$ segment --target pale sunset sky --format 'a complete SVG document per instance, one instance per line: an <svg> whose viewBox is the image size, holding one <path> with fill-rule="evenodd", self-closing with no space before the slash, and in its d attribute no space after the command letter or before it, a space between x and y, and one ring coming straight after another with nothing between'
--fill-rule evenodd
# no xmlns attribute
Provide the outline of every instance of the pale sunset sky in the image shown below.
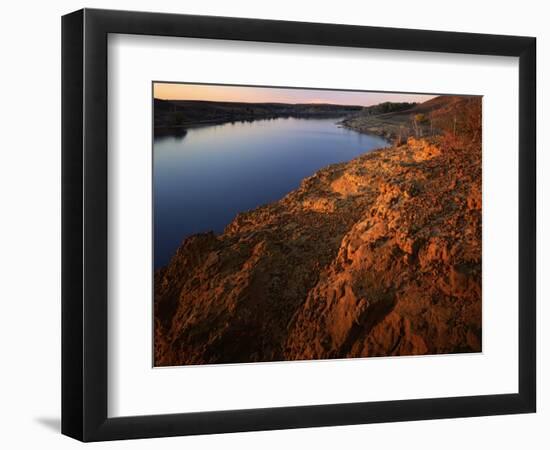
<svg viewBox="0 0 550 450"><path fill-rule="evenodd" d="M237 102L264 103L270 102L287 103L321 103L368 106L388 101L395 102L423 102L435 97L436 95L373 92L300 89L254 87L173 83L154 83L154 97L158 99L175 100L199 100Z"/></svg>

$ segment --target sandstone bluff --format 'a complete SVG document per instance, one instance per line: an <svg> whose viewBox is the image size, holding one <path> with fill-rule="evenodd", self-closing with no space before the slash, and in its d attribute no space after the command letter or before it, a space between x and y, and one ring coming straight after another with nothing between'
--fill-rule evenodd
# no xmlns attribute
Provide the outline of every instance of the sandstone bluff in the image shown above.
<svg viewBox="0 0 550 450"><path fill-rule="evenodd" d="M390 147L365 154L349 162L328 166L303 181L299 188L278 201L238 215L219 236L209 233L191 236L185 240L168 265L155 273L154 293L155 329L154 363L158 366L336 358L476 352L481 351L481 140L478 132L459 139L455 130L423 137L409 137Z"/></svg>

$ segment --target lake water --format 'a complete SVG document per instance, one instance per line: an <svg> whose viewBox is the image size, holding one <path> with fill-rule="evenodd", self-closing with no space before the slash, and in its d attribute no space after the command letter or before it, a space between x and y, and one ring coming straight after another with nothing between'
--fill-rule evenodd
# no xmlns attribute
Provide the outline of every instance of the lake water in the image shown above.
<svg viewBox="0 0 550 450"><path fill-rule="evenodd" d="M242 122L192 128L182 137L168 136L156 138L154 142L154 239L155 269L165 265L185 238L193 234L212 230L219 234L236 214L279 199L299 186L301 180L330 164L349 160L367 151L388 145L381 137L362 134L337 126L338 119L309 119L279 118L279 119Z"/></svg>

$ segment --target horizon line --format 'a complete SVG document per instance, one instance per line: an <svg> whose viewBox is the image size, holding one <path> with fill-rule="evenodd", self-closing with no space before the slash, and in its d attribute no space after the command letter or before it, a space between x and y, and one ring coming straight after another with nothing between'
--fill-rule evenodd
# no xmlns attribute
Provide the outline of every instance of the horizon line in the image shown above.
<svg viewBox="0 0 550 450"><path fill-rule="evenodd" d="M157 100L166 101L182 101L230 103L264 104L309 105L322 105L367 107L387 102L394 103L422 103L442 94L411 93L399 92L320 88L285 87L248 85L231 85L199 83L152 81L152 97Z"/></svg>
<svg viewBox="0 0 550 450"><path fill-rule="evenodd" d="M300 102L294 103L288 102L266 101L261 102L247 101L214 100L194 99L153 97L154 100L167 101L172 101L176 102L180 101L187 102L197 102L220 103L238 103L255 105L264 104L268 104L289 105L293 106L300 105L316 105L339 106L351 106L365 108L386 103L399 103L422 104L429 100L421 101L423 102L415 101L405 102L407 101L400 102L384 101L367 106L365 105L349 103L310 102ZM445 95L444 93L439 95L434 95L433 99ZM455 94L446 94L450 96Z"/></svg>

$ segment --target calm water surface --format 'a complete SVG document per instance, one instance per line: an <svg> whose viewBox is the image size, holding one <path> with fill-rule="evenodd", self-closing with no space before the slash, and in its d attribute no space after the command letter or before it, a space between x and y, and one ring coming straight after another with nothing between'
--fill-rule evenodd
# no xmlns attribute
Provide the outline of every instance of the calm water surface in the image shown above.
<svg viewBox="0 0 550 450"><path fill-rule="evenodd" d="M387 145L386 141L379 137L362 134L336 126L337 119L280 119L208 126L190 129L184 137L159 137L154 140L154 167L153 171L154 199L154 238L155 268L165 265L185 238L193 234L212 230L219 234L236 214L279 199L299 186L301 180L329 164L350 160L367 151Z"/></svg>

